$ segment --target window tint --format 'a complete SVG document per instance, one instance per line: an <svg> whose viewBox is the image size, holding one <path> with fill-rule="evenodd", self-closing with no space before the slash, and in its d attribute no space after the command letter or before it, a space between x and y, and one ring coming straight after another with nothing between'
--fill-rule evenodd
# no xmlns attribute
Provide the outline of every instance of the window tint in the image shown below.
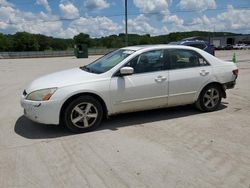
<svg viewBox="0 0 250 188"><path fill-rule="evenodd" d="M158 71L163 70L164 66L164 50L156 50L152 51L146 52L138 56L130 61L126 66L129 66L134 68L134 72L136 73L140 73Z"/></svg>
<svg viewBox="0 0 250 188"><path fill-rule="evenodd" d="M171 50L168 50L168 54L171 64L171 69L176 69L193 67L209 65L205 59L199 54L191 50L175 49Z"/></svg>

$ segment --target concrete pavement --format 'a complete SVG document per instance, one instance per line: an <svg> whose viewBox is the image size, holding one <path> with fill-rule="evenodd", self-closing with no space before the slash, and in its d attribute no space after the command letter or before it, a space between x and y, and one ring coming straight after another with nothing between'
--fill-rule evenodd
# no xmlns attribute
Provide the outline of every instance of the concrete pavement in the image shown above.
<svg viewBox="0 0 250 188"><path fill-rule="evenodd" d="M239 62L240 74L235 89L227 91L228 98L224 100L219 111L208 113L201 113L191 106L179 107L120 115L105 121L99 129L93 132L75 135L58 126L43 125L34 123L22 116L23 113L19 103L20 95L27 84L37 77L52 72L82 65L88 63L98 57L91 57L87 59L76 59L72 57L63 58L0 60L0 102L1 106L0 115L0 188L68 187L72 188L85 187L163 187L176 187L180 188L195 187L249 188L250 184L250 86L250 61ZM229 58L230 53L223 58Z"/></svg>

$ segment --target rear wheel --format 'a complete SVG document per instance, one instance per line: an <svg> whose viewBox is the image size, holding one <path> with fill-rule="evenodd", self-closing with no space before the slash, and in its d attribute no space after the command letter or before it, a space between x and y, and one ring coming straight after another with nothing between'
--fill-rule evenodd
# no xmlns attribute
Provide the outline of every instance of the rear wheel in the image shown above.
<svg viewBox="0 0 250 188"><path fill-rule="evenodd" d="M103 111L102 106L98 100L91 96L82 96L72 101L65 109L63 118L66 125L72 132L78 133L87 132L95 129L100 125L103 115Z"/></svg>
<svg viewBox="0 0 250 188"><path fill-rule="evenodd" d="M222 92L221 88L216 85L210 85L206 87L205 87L200 94L200 95L198 99L195 104L196 104L196 107L202 111L208 112L217 110L221 103L222 93Z"/></svg>

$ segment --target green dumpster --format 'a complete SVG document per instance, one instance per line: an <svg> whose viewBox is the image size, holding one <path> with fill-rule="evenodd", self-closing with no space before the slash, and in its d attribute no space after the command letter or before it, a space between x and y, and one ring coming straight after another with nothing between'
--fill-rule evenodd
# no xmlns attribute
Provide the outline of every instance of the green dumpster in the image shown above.
<svg viewBox="0 0 250 188"><path fill-rule="evenodd" d="M88 48L86 44L78 44L76 45L75 46L75 56L78 58L88 58Z"/></svg>

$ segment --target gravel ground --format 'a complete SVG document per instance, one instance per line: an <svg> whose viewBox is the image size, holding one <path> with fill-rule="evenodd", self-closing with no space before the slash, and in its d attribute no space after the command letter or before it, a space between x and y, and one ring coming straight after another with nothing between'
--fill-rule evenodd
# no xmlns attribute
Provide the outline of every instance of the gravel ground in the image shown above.
<svg viewBox="0 0 250 188"><path fill-rule="evenodd" d="M58 126L44 125L34 123L22 116L22 109L19 103L20 95L27 84L35 78L48 73L85 64L97 58L96 56L85 59L76 59L72 57L62 58L0 60L0 102L1 106L0 117L0 188L23 187L27 188L42 187L120 187L167 187L198 188L202 187L245 188L250 188L250 83L250 54L248 50L235 52L241 61L238 65L240 69L240 74L235 89L227 91L228 98L224 100L219 111L208 113L201 113L190 106L179 107L120 115L105 121L97 131L83 134L74 135ZM233 51L220 51L215 55L228 60L232 58Z"/></svg>

